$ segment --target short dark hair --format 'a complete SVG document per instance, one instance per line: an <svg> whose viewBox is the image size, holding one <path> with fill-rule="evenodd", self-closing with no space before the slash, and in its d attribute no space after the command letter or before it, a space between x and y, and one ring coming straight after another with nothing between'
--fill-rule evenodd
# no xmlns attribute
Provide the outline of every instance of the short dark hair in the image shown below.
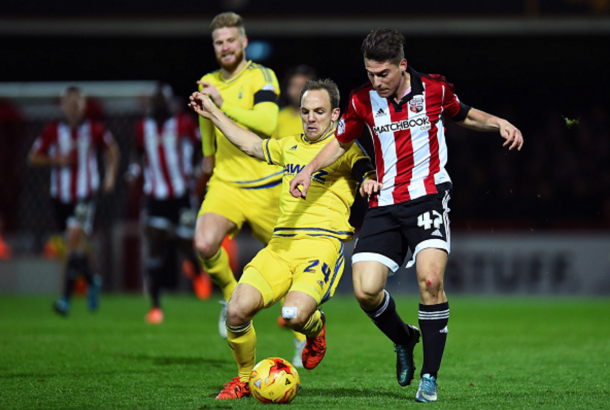
<svg viewBox="0 0 610 410"><path fill-rule="evenodd" d="M326 90L329 96L330 101L331 105L331 109L339 108L340 98L340 93L338 87L336 83L330 79L326 78L327 79L315 80L309 80L303 88L300 95L300 101L302 101L303 96L306 91L313 90Z"/></svg>
<svg viewBox="0 0 610 410"><path fill-rule="evenodd" d="M225 12L215 16L210 25L211 32L221 28L231 28L233 27L237 29L239 33L243 36L245 35L245 29L242 17L234 12Z"/></svg>
<svg viewBox="0 0 610 410"><path fill-rule="evenodd" d="M397 65L400 61L404 59L404 44L405 40L403 35L394 29L377 29L371 31L364 40L361 47L361 51L364 58L378 62L383 62L387 61Z"/></svg>
<svg viewBox="0 0 610 410"><path fill-rule="evenodd" d="M61 99L65 98L69 95L74 94L78 94L79 98L83 98L84 96L82 90L79 86L73 85L71 85L67 87L61 92L60 97Z"/></svg>
<svg viewBox="0 0 610 410"><path fill-rule="evenodd" d="M317 79L317 75L316 70L312 67L306 64L300 64L302 65L295 66L286 71L285 78L285 84L293 77L297 75L302 75L311 80Z"/></svg>

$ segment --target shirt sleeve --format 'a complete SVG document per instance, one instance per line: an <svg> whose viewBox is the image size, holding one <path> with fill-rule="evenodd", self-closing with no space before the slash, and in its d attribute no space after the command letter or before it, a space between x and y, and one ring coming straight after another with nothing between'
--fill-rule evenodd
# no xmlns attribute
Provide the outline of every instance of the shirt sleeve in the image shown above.
<svg viewBox="0 0 610 410"><path fill-rule="evenodd" d="M200 116L198 116L199 128L200 135L202 146L203 156L211 156L215 155L216 151L215 132L215 127L211 121ZM203 76L200 80L203 81L209 81L208 75ZM203 87L201 84L198 87L198 91L202 91Z"/></svg>
<svg viewBox="0 0 610 410"><path fill-rule="evenodd" d="M36 139L30 151L35 154L48 154L53 138L53 129L57 129L57 123L53 123L46 126L43 131L41 135Z"/></svg>
<svg viewBox="0 0 610 410"><path fill-rule="evenodd" d="M343 143L348 143L357 139L361 136L364 126L364 122L358 112L358 102L355 94L353 91L350 96L347 108L345 112L340 119L337 127L336 136L337 140Z"/></svg>
<svg viewBox="0 0 610 410"><path fill-rule="evenodd" d="M215 129L213 124L211 121L200 116L199 119L199 128L201 137L203 156L210 156L214 155L216 151L215 138Z"/></svg>
<svg viewBox="0 0 610 410"><path fill-rule="evenodd" d="M278 81L274 72L266 67L262 66L258 66L254 71L252 79L252 97L253 105L252 109L243 108L233 104L225 100L221 110L230 118L239 124L254 132L262 138L268 138L272 136L277 126L277 118L279 110L278 103L278 98L280 90Z"/></svg>
<svg viewBox="0 0 610 410"><path fill-rule="evenodd" d="M277 102L270 102L260 103L254 106L253 109L247 109L225 102L222 107L222 111L230 118L236 122L254 132L262 138L269 138L275 130L277 125L277 116L279 109Z"/></svg>
<svg viewBox="0 0 610 410"><path fill-rule="evenodd" d="M139 120L137 124L136 125L134 132L135 138L135 146L138 151L143 151L144 149L144 120Z"/></svg>
<svg viewBox="0 0 610 410"><path fill-rule="evenodd" d="M284 143L287 138L279 139L270 138L263 140L263 153L265 161L269 164L274 165L284 166L283 147Z"/></svg>
<svg viewBox="0 0 610 410"><path fill-rule="evenodd" d="M360 144L357 141L344 156L344 159L352 171L352 173L358 182L361 183L368 179L376 179L376 171L372 163L370 158Z"/></svg>
<svg viewBox="0 0 610 410"><path fill-rule="evenodd" d="M456 121L460 121L466 118L470 107L465 104L461 103L454 91L454 86L450 83L445 80L443 76L438 77L444 81L441 84L443 95L442 106L444 115Z"/></svg>
<svg viewBox="0 0 610 410"><path fill-rule="evenodd" d="M100 147L108 147L112 145L115 141L113 136L111 132L100 122L95 122L91 124L92 132L93 137L96 145Z"/></svg>

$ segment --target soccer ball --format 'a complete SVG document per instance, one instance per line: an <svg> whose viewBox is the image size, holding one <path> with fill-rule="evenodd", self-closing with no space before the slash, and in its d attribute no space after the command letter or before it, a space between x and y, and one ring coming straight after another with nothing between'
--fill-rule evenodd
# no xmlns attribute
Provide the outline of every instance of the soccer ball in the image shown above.
<svg viewBox="0 0 610 410"><path fill-rule="evenodd" d="M297 371L291 363L281 358L275 357L262 360L254 367L249 380L249 385L252 396L258 401L262 403L288 403L294 399L300 389L300 379Z"/></svg>

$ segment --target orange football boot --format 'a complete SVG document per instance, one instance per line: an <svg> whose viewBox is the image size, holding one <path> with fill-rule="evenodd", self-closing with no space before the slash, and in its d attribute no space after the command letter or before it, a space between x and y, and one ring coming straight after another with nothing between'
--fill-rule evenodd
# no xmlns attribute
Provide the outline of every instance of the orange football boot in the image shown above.
<svg viewBox="0 0 610 410"><path fill-rule="evenodd" d="M235 377L229 382L225 383L225 386L222 391L218 394L216 398L217 400L232 399L237 399L250 396L251 395L249 386L248 382L242 382L239 377Z"/></svg>
<svg viewBox="0 0 610 410"><path fill-rule="evenodd" d="M307 337L305 346L302 353L302 357L303 367L309 370L313 369L321 362L324 357L326 350L325 318L324 312L320 312L323 323L323 328L320 334L316 337L311 338Z"/></svg>

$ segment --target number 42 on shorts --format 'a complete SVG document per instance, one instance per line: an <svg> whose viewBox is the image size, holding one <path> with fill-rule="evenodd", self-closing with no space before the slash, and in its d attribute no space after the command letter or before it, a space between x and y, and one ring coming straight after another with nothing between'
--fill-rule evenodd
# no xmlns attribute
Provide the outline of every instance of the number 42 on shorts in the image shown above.
<svg viewBox="0 0 610 410"><path fill-rule="evenodd" d="M428 211L423 213L419 215L417 221L419 227L423 227L426 230L433 228L438 229L443 222L441 214L434 210L432 212ZM431 217L431 212L433 217Z"/></svg>

